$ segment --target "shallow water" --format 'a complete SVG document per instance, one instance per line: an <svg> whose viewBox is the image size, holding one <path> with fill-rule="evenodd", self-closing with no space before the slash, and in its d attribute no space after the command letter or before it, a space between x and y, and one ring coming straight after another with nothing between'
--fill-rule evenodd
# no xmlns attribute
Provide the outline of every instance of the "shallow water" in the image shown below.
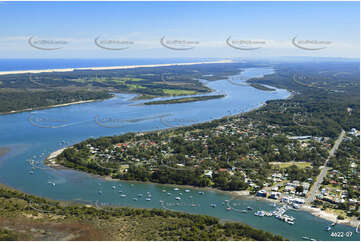
<svg viewBox="0 0 361 242"><path fill-rule="evenodd" d="M198 102L149 106L139 105L144 101L131 101L132 95L118 94L112 99L96 102L0 116L0 146L12 147L11 152L0 158L0 182L25 192L45 197L61 200L67 200L91 203L138 207L143 208L165 208L188 212L213 216L228 220L244 222L254 227L285 236L289 239L298 240L305 236L320 240L357 240L360 236L355 234L355 229L345 225L336 225L333 230L328 232L323 229L331 223L303 211L290 211L286 213L293 216L297 219L295 225L289 225L272 217L257 217L252 214L259 209L270 211L274 209L269 202L244 199L230 202L232 206L242 210L250 206L255 209L246 213L240 213L236 211L227 211L224 204L224 200L231 200L230 196L224 193L206 190L204 195L200 195L197 189L174 191L173 187L161 185L119 181L107 181L81 172L70 170L58 170L46 167L42 163L46 156L59 148L70 145L91 137L115 135L130 132L140 132L199 123L250 110L260 106L267 100L287 98L290 94L286 90L262 91L242 84L242 80L272 73L273 69L265 68L248 68L240 75L236 76L230 81L224 80L206 83L218 94L226 94L226 98ZM344 232L353 231L353 237L333 238L330 235L332 231ZM31 167L26 161L30 159L37 161L40 168L35 170L34 174L30 174ZM144 200L148 191L152 196L150 201ZM48 181L55 182L55 186L50 185ZM178 195L182 200L174 200ZM211 208L210 204L216 204L215 208ZM137 195L143 193L143 198ZM124 193L127 197L120 197ZM134 202L133 198L139 199ZM164 201L161 205L160 200Z"/></svg>

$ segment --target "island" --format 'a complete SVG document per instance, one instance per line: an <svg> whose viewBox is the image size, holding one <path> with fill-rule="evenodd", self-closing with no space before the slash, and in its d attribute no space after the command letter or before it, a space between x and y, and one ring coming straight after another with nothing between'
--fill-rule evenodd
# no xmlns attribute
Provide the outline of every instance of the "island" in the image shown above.
<svg viewBox="0 0 361 242"><path fill-rule="evenodd" d="M167 100L163 100L146 102L145 101L144 105L151 105L168 104L185 103L189 102L204 101L209 100L222 98L226 96L227 95L210 95L206 96L201 96L189 97L179 98Z"/></svg>

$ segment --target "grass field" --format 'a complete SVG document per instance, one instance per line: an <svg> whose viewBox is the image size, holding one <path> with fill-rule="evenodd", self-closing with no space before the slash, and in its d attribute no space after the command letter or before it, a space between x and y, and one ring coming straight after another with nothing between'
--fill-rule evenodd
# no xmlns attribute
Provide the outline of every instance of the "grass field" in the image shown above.
<svg viewBox="0 0 361 242"><path fill-rule="evenodd" d="M163 92L168 95L193 95L198 93L196 91L184 90L179 90L167 89L163 89Z"/></svg>
<svg viewBox="0 0 361 242"><path fill-rule="evenodd" d="M283 169L289 167L293 165L295 165L299 168L303 169L307 167L312 167L310 162L270 162L271 165L277 166Z"/></svg>

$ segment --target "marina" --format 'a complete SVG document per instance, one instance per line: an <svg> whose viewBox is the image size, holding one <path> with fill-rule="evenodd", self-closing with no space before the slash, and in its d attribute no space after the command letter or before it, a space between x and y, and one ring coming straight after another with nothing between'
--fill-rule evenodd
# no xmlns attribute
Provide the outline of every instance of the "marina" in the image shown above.
<svg viewBox="0 0 361 242"><path fill-rule="evenodd" d="M94 116L120 118L130 120L139 119L143 116L149 117L164 114L171 114L174 119L207 121L260 107L265 101L274 99L287 98L290 94L283 89L276 92L266 92L247 86L235 86L225 80L208 83L209 87L214 90L227 92L227 97L216 101L212 100L202 102L142 107L144 106L123 104L132 99L135 95L117 94L114 98L104 101L56 108L31 112L37 120L48 117L54 120L70 120L74 125L58 128L42 128L32 125L28 120L30 113L19 113L0 116L0 122L3 128L0 132L0 146L10 147L11 151L6 155L0 158L0 182L8 186L36 195L57 200L81 201L90 205L99 200L99 204L145 208L161 208L197 214L203 214L231 221L239 221L260 229L284 236L289 239L300 240L307 230L306 236L319 240L334 240L324 228L331 223L301 210L288 209L285 215L294 217L296 222L293 226L280 219L254 216L255 211L271 211L277 209L272 202L244 198L234 199L230 194L206 189L192 188L184 188L180 186L145 183L130 181L124 181L106 180L100 177L69 169L62 169L45 166L43 162L46 157L54 151L79 142L92 137L107 136L130 132L142 132L168 128L157 119L142 120L138 122L128 123L116 128L108 128L97 125L94 121ZM272 69L266 68L255 68L247 71L238 79L243 80L272 73ZM356 229L338 223L335 227L339 231L347 232ZM342 239L347 240L357 240L360 236L355 232L352 237ZM175 196L181 198L176 204ZM195 113L191 110L203 110ZM20 180L18 175L12 174L22 174ZM137 105L137 100L132 103ZM48 181L57 185L52 185Z"/></svg>

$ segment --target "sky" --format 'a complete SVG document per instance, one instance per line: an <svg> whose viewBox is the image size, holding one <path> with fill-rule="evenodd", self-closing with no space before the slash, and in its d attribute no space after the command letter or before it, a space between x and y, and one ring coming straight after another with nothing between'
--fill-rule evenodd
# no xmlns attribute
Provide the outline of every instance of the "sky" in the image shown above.
<svg viewBox="0 0 361 242"><path fill-rule="evenodd" d="M174 58L179 57L222 58L247 57L251 58L295 56L359 58L360 50L360 2L8 2L0 1L0 58Z"/></svg>

